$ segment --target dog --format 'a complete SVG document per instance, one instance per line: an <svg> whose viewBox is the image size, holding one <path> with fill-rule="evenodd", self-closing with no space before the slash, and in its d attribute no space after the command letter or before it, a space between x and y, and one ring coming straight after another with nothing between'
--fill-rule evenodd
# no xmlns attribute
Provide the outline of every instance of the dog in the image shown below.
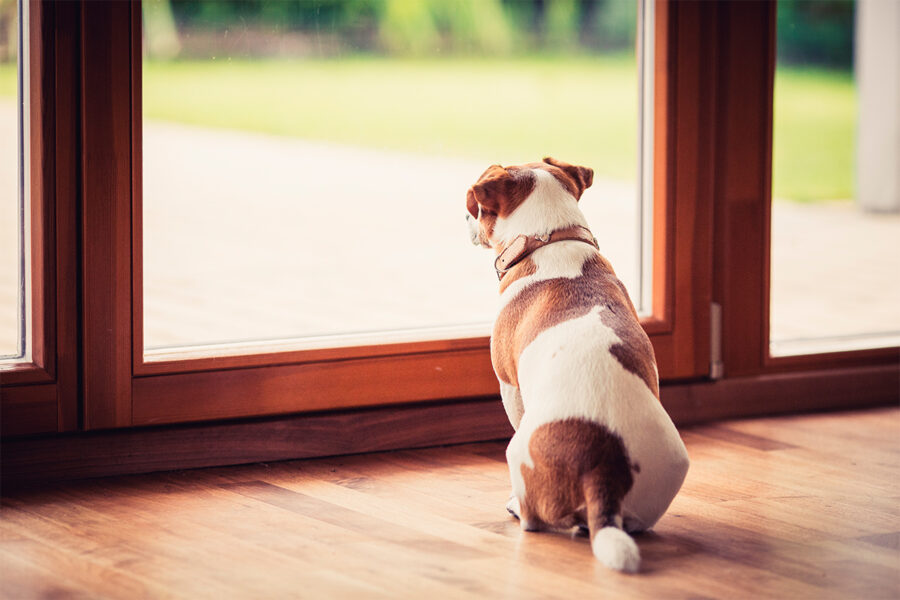
<svg viewBox="0 0 900 600"><path fill-rule="evenodd" d="M473 243L496 251L494 266L499 279L500 306L491 336L491 360L500 384L502 403L515 432L506 451L513 491L507 508L527 531L587 528L593 553L606 567L623 572L638 572L641 554L630 534L650 529L665 512L684 481L690 463L685 446L659 399L658 374L652 347L625 288L601 253L577 202L593 180L593 170L544 157L543 162L507 167L491 165L467 191L467 218Z"/></svg>

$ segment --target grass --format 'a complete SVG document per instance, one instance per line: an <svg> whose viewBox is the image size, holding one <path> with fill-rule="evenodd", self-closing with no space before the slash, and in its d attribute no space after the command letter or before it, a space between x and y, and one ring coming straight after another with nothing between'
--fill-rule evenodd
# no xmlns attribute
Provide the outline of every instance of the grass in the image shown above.
<svg viewBox="0 0 900 600"><path fill-rule="evenodd" d="M14 97L17 93L17 82L16 77L17 71L15 66L9 63L0 63L0 97Z"/></svg>
<svg viewBox="0 0 900 600"><path fill-rule="evenodd" d="M144 70L144 108L147 118L254 131L363 146L506 163L534 160L550 154L572 162L594 165L599 172L618 177L634 177L636 161L636 83L632 62L625 57L611 60L568 59L561 64L543 59L513 60L446 59L442 60L387 60L367 57L336 60L199 63L187 62L147 64Z"/></svg>
<svg viewBox="0 0 900 600"><path fill-rule="evenodd" d="M779 67L776 72L774 109L773 148L773 188L775 197L801 201L849 199L854 198L854 190L857 108L856 90L851 74L819 70L788 69Z"/></svg>
<svg viewBox="0 0 900 600"><path fill-rule="evenodd" d="M332 60L201 61L147 62L144 66L143 110L146 118L418 153L469 158L486 162L516 163L550 155L593 167L599 175L625 179L636 177L637 84L633 59L626 56L504 59L390 59L355 57ZM853 198L856 109L855 87L849 74L779 67L776 77L773 183L775 197L802 201ZM15 71L8 65L0 65L0 95L15 95Z"/></svg>

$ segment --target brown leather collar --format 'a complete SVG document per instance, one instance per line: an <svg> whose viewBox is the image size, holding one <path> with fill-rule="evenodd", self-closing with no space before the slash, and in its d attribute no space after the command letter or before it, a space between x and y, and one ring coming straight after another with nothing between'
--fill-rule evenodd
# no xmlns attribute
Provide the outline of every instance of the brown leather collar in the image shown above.
<svg viewBox="0 0 900 600"><path fill-rule="evenodd" d="M550 244L562 241L580 241L589 244L598 249L598 244L595 237L585 226L571 226L541 236L529 235L519 235L506 245L495 259L494 267L500 281L509 270L536 250Z"/></svg>

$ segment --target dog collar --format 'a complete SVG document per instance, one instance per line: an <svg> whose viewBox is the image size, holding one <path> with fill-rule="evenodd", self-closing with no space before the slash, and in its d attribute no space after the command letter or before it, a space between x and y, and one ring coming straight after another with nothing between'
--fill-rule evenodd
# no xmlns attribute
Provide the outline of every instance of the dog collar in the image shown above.
<svg viewBox="0 0 900 600"><path fill-rule="evenodd" d="M520 235L515 238L497 255L494 265L498 280L502 280L506 273L525 258L538 249L550 244L563 241L578 241L590 244L595 248L599 249L597 241L588 228L581 226L572 226L567 228L556 230L547 234L539 235Z"/></svg>

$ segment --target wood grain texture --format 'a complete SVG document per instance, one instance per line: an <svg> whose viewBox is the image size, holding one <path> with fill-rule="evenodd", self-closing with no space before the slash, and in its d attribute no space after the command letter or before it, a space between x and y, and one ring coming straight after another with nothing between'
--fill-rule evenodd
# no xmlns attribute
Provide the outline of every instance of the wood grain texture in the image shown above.
<svg viewBox="0 0 900 600"><path fill-rule="evenodd" d="M674 83L676 79L676 60L674 45L677 36L671 3L667 0L656 0L654 9L655 29L653 71L654 108L653 113L653 223L652 308L653 316L670 329L674 304L674 270L670 259L674 251L674 219L670 217L670 207L674 200L673 154L670 149L675 127L675 102Z"/></svg>
<svg viewBox="0 0 900 600"><path fill-rule="evenodd" d="M5 440L0 459L0 474L6 487L115 474L132 473L346 454L507 438L513 433L498 399L489 399L362 409L249 421L97 432L88 434Z"/></svg>
<svg viewBox="0 0 900 600"><path fill-rule="evenodd" d="M592 555L586 538L550 533L523 533L504 508L510 488L502 443L494 443L118 478L57 486L53 489L6 493L0 515L0 572L6 596L157 597L574 598L892 598L900 594L897 572L900 523L895 504L900 494L897 431L900 426L900 409L730 422L682 432L693 463L683 488L654 531L636 538L644 559L640 573L629 577L603 568Z"/></svg>
<svg viewBox="0 0 900 600"><path fill-rule="evenodd" d="M711 233L712 177L708 158L713 149L713 128L706 118L714 95L710 92L711 60L715 55L706 36L716 9L712 3L676 3L658 0L655 11L654 81L653 272L653 316L666 327L649 330L662 378L672 380L703 376L709 373L709 308L711 297L712 241Z"/></svg>
<svg viewBox="0 0 900 600"><path fill-rule="evenodd" d="M76 62L79 54L77 45L78 7L73 3L56 4L31 1L30 6L30 120L32 259L32 350L31 362L3 366L0 376L0 411L3 415L2 430L4 435L19 435L73 430L78 427L77 340L77 279L73 275L77 270L76 163L79 155L76 143L77 101Z"/></svg>
<svg viewBox="0 0 900 600"><path fill-rule="evenodd" d="M73 431L79 427L81 420L79 400L79 276L78 250L79 246L79 147L80 83L79 78L80 10L76 3L54 3L44 5L45 12L52 8L55 58L54 95L55 116L54 121L54 159L56 279L56 373L58 388L58 431Z"/></svg>
<svg viewBox="0 0 900 600"><path fill-rule="evenodd" d="M678 32L675 40L677 61L675 84L674 140L669 149L672 154L674 186L673 190L675 245L673 266L675 302L673 317L673 358L675 374L682 378L709 374L710 360L710 316L712 260L713 171L711 158L715 150L713 142L716 129L714 120L711 116L715 98L716 83L714 67L717 53L708 33L713 29L717 3L674 3Z"/></svg>
<svg viewBox="0 0 900 600"><path fill-rule="evenodd" d="M770 246L769 234L771 203L771 143L775 38L774 3L752 1L722 3L718 23L720 100L715 108L720 126L718 145L723 151L716 155L716 168L715 277L716 300L723 306L723 335L725 340L740 340L723 346L723 358L727 376L751 375L762 371L764 359L768 354L769 264Z"/></svg>
<svg viewBox="0 0 900 600"><path fill-rule="evenodd" d="M4 387L0 392L0 433L4 436L57 432L57 385L53 383L15 386Z"/></svg>
<svg viewBox="0 0 900 600"><path fill-rule="evenodd" d="M714 383L663 387L663 405L677 424L694 424L730 418L785 414L808 411L835 410L858 407L900 404L900 367L896 363L890 365L816 371L768 374L750 377L724 379Z"/></svg>
<svg viewBox="0 0 900 600"><path fill-rule="evenodd" d="M133 385L134 425L144 425L254 416L454 398L478 397L496 393L498 384L485 350L464 350L377 358L243 369L136 378Z"/></svg>
<svg viewBox="0 0 900 600"><path fill-rule="evenodd" d="M54 378L56 369L55 334L56 323L54 311L56 303L55 276L54 195L54 154L53 149L55 97L54 89L55 62L52 25L53 10L33 1L29 6L29 29L28 33L29 59L28 81L24 84L29 87L29 105L24 117L30 120L31 139L27 141L30 172L26 176L30 181L31 239L31 322L25 325L31 328L30 350L31 360L45 370L50 378Z"/></svg>
<svg viewBox="0 0 900 600"><path fill-rule="evenodd" d="M90 429L131 425L131 321L132 317L131 250L131 37L131 3L106 1L81 3L81 11L86 33L81 40L82 114L82 260L83 335L82 346L83 367L84 427Z"/></svg>
<svg viewBox="0 0 900 600"><path fill-rule="evenodd" d="M508 438L512 433L498 397L491 397L455 402L414 403L387 407L366 408L237 422L194 424L55 436L5 439L0 457L0 474L4 485L15 487L97 476L356 453ZM725 418L900 404L900 368L889 366L838 371L782 374L716 382L661 386L662 403L677 425L684 426Z"/></svg>

